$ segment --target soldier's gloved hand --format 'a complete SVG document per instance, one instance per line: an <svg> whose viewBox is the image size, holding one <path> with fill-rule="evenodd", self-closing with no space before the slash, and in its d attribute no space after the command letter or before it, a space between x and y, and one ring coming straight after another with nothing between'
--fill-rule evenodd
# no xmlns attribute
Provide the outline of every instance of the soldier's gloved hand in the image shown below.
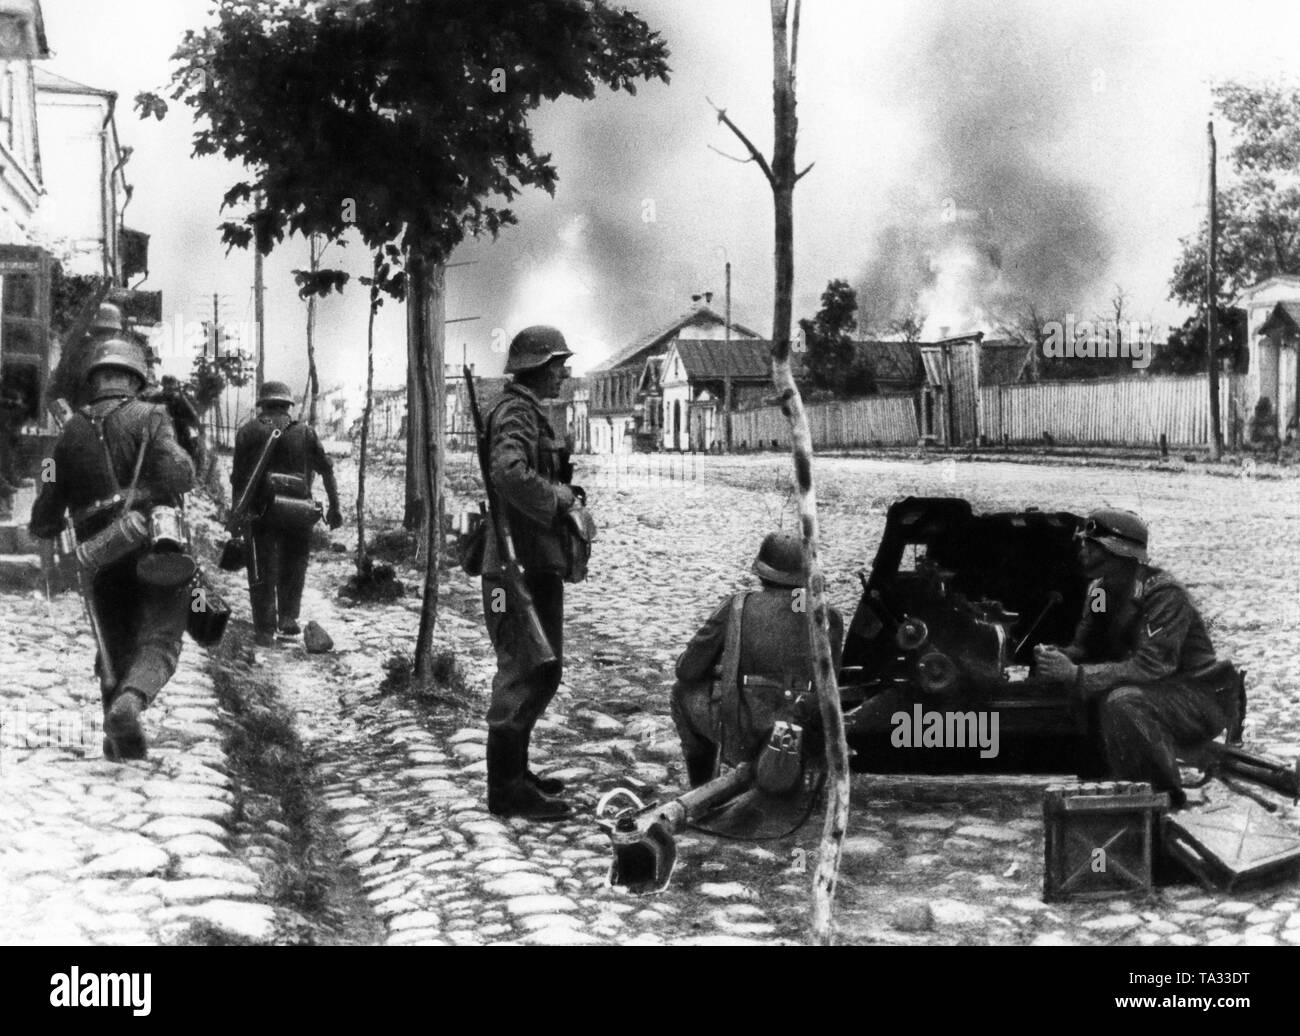
<svg viewBox="0 0 1300 1036"><path fill-rule="evenodd" d="M583 487L576 485L570 485L569 487L575 498L583 507L587 507L587 494Z"/></svg>
<svg viewBox="0 0 1300 1036"><path fill-rule="evenodd" d="M336 530L343 524L343 520L340 509L337 505L333 505L328 510L326 519L328 527L332 530Z"/></svg>

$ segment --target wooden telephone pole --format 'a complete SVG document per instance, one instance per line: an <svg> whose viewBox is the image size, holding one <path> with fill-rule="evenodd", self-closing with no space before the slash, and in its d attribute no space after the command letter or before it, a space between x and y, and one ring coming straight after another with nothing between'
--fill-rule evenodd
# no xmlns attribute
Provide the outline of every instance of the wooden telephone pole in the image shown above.
<svg viewBox="0 0 1300 1036"><path fill-rule="evenodd" d="M1208 201L1208 232L1206 292L1207 368L1208 372L1210 432L1210 459L1217 461L1222 457L1223 441L1220 413L1219 384L1219 365L1217 352L1217 209L1216 168L1216 146L1213 124L1211 120L1207 125L1208 146L1209 150Z"/></svg>
<svg viewBox="0 0 1300 1036"><path fill-rule="evenodd" d="M731 371L731 266L729 260L725 265L725 278L724 377L723 419L725 452L731 454L733 445L731 413L733 409Z"/></svg>

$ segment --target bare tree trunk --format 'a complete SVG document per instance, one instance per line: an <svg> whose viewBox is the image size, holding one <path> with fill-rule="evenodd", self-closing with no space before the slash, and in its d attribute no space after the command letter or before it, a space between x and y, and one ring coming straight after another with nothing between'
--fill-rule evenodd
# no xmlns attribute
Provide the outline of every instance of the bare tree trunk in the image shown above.
<svg viewBox="0 0 1300 1036"><path fill-rule="evenodd" d="M432 669L434 628L437 620L442 466L442 446L445 404L444 366L445 318L444 266L413 252L408 259L408 352L414 352L416 393L409 403L410 416L420 415L419 425L427 432L416 444L417 473L421 492L420 542L423 546L425 573L423 600L415 653L415 676L427 677Z"/></svg>
<svg viewBox="0 0 1300 1036"><path fill-rule="evenodd" d="M807 419L790 364L793 280L793 194L795 185L812 167L795 174L797 127L795 81L801 0L795 0L791 24L788 0L771 0L774 71L774 150L771 165L722 110L717 115L739 139L769 180L775 200L775 296L772 339L773 381L791 429L807 587L810 649L825 741L827 776L827 807L812 892L812 923L814 939L826 945L831 941L833 901L848 820L850 784L847 743L830 640L825 582L818 555L818 519L812 472L812 441Z"/></svg>
<svg viewBox="0 0 1300 1036"><path fill-rule="evenodd" d="M367 351L367 378L359 445L358 480L356 509L357 523L357 545L356 564L358 576L363 574L366 556L365 547L365 485L368 443L373 407L374 353L374 328L379 299L379 287L372 282L370 293L370 306L368 318ZM376 252L373 277L377 280L381 261L380 254Z"/></svg>
<svg viewBox="0 0 1300 1036"><path fill-rule="evenodd" d="M319 393L319 383L315 357L315 347L314 343L316 316L317 296L313 293L308 300L307 328L308 378L308 389L306 394L309 399L307 413L307 423L314 428L317 420L317 397ZM314 273L319 269L321 252L317 235L312 235L309 240L310 254L310 269Z"/></svg>

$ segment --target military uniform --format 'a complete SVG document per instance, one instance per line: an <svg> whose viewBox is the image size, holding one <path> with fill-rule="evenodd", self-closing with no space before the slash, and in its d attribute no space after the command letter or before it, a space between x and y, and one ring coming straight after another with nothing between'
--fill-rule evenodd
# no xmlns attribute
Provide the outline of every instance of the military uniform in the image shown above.
<svg viewBox="0 0 1300 1036"><path fill-rule="evenodd" d="M563 443L558 440L536 396L524 386L512 382L488 418L492 480L499 502L506 507L517 556L543 628L557 661L537 668L526 668L518 650L519 617L498 605L505 600L505 586L500 577L502 567L495 535L486 539L482 586L485 620L498 662L487 719L489 730L505 736L518 745L526 768L527 746L533 727L553 697L561 680L563 660L564 581L569 568L562 525L572 491L562 489L561 472L566 466Z"/></svg>
<svg viewBox="0 0 1300 1036"><path fill-rule="evenodd" d="M1116 601L1113 594L1103 610L1093 611L1092 603L1104 589L1099 579L1090 586L1073 642L1062 652L1078 665L1074 688L1086 700L1098 700L1100 733L1109 771L1115 778L1146 781L1162 791L1181 788L1176 747L1215 738L1228 724L1237 675L1230 663L1218 661L1203 621L1184 588L1166 572L1146 564L1138 564L1132 586Z"/></svg>
<svg viewBox="0 0 1300 1036"><path fill-rule="evenodd" d="M792 536L769 536L753 568L765 581L763 590L746 594L738 614L732 596L725 600L695 635L677 661L670 710L680 737L691 785L698 785L712 777L721 745L737 755L725 761L732 764L743 761L740 757L762 746L726 728L727 691L719 680L733 618L740 614L737 648L737 680L751 679L756 695L774 700L788 690L796 697L809 691L813 673L806 612L796 609L794 591L803 586L799 541ZM828 609L828 621L834 665L839 668L844 626L842 616L835 608ZM785 564L776 568L772 554L778 546L786 552ZM770 713L770 702L758 709Z"/></svg>
<svg viewBox="0 0 1300 1036"><path fill-rule="evenodd" d="M105 529L120 514L120 508L94 506L113 497L118 488L128 491L142 444L147 444L132 508L146 512L154 505L177 506L194 481L194 464L177 443L167 408L140 401L124 390L100 394L70 419L52 452L54 480L44 483L31 512L30 530L35 537L54 540L64 528L64 514L70 510L80 542ZM139 550L98 571L93 582L94 600L104 627L112 668L118 679L116 687L107 686L99 659L97 663L106 708L120 691L135 690L149 704L176 670L189 609L189 588L164 589L146 584L135 577ZM95 422L102 426L102 442Z"/></svg>
<svg viewBox="0 0 1300 1036"><path fill-rule="evenodd" d="M250 521L248 579L255 631L267 637L279 631L295 634L310 555L310 530L284 529L258 519ZM231 479L234 500L239 500L273 430L279 429L282 435L272 448L265 470L266 474L286 474L304 477L309 497L315 472L320 474L326 489L331 516L339 514L338 494L331 463L312 427L293 420L286 409L269 409L243 425L237 433ZM257 514L269 500L264 474L261 486L255 488L251 513Z"/></svg>

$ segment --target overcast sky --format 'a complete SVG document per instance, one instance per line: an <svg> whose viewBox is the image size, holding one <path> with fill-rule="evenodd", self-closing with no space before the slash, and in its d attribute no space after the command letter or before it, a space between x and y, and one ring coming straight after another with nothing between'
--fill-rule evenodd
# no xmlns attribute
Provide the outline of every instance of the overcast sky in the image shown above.
<svg viewBox="0 0 1300 1036"><path fill-rule="evenodd" d="M799 69L800 163L817 162L796 196L796 316L811 316L829 278L878 286L902 260L898 234L923 255L951 242L925 230L958 212L958 226L977 227L984 254L998 257L1001 290L1040 286L1073 313L1093 315L1120 283L1135 317L1171 323L1185 317L1165 297L1178 242L1204 217L1209 87L1221 79L1262 81L1293 74L1300 8L1294 0L1064 3L1045 0L918 3L913 0L805 0ZM723 291L723 263L733 263L734 317L767 336L771 325L772 224L770 195L758 168L729 161L709 148L739 153L704 98L723 106L765 151L771 140L771 54L767 0L642 0L628 4L665 36L672 51L672 83L545 108L534 119L540 150L552 150L561 178L555 198L535 192L516 204L521 223L495 241L464 245L453 261L475 263L448 271L448 318L479 317L448 328L449 357L458 360L462 343L483 371L496 373L505 360L490 344L533 322L557 323L580 353L579 371L688 307L693 291ZM220 197L238 174L221 159L191 159L188 110L176 106L165 122L140 122L129 103L137 92L165 84L171 54L186 28L203 25L209 5L201 0L43 0L54 72L120 93L118 124L122 141L136 149L126 173L136 189L125 222L152 235L150 289L163 291L168 323L205 319L217 292L225 320L252 321L252 256L224 253L218 234ZM305 380L305 304L297 300L290 270L306 265L307 243L292 239L267 261L267 376ZM364 375L365 299L357 284L322 305L317 333L324 384L361 385ZM380 320L377 383L395 386L405 377L401 309L389 305ZM324 262L364 273L364 254L357 246L330 249ZM874 311L887 301L874 290L863 306ZM932 292L923 301L936 312L944 304Z"/></svg>

